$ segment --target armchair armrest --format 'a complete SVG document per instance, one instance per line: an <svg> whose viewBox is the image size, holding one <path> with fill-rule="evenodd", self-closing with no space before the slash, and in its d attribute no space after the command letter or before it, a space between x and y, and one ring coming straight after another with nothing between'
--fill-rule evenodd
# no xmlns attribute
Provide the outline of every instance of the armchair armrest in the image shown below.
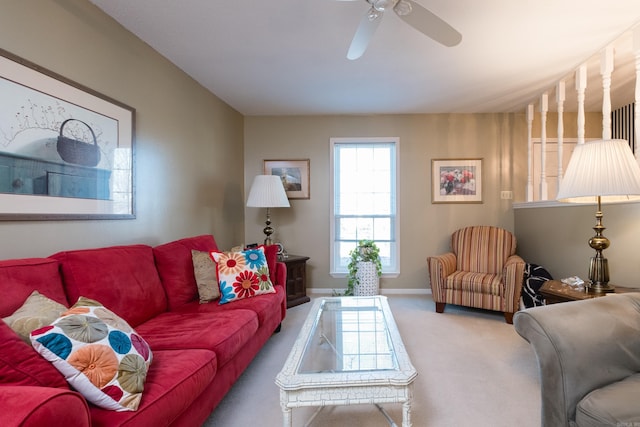
<svg viewBox="0 0 640 427"><path fill-rule="evenodd" d="M566 426L575 419L576 405L585 395L591 391L640 371L640 293L629 293L612 295L586 300L531 308L515 313L514 325L517 332L532 345L539 364L542 402L542 423L544 427Z"/></svg>
<svg viewBox="0 0 640 427"><path fill-rule="evenodd" d="M89 408L84 398L78 393L74 391L56 388L28 386L0 386L0 407L6 408L0 412L0 425L8 427L12 426L29 427L47 426L56 427L91 427Z"/></svg>
<svg viewBox="0 0 640 427"><path fill-rule="evenodd" d="M428 257L427 261L429 272L431 288L434 301L439 302L444 301L444 286L446 278L456 270L456 257L454 253L449 252L441 255Z"/></svg>
<svg viewBox="0 0 640 427"><path fill-rule="evenodd" d="M504 297L505 305L504 310L505 312L514 313L518 311L521 292L522 292L522 285L524 276L525 262L519 255L510 255L507 259L503 268L503 277L505 284Z"/></svg>

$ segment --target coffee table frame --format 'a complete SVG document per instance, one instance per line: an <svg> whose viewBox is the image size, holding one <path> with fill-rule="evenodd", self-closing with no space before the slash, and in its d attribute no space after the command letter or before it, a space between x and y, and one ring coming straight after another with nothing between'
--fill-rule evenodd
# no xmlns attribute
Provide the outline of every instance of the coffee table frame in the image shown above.
<svg viewBox="0 0 640 427"><path fill-rule="evenodd" d="M402 403L403 411L402 427L411 427L411 407L413 396L413 382L418 374L408 356L386 298L382 295L372 297L347 297L321 298L316 300L296 340L281 372L277 376L275 381L280 389L280 402L283 414L283 427L292 427L292 409L297 407L366 404L375 404L385 415L392 425L396 425L378 404L389 403ZM320 310L324 303L337 298L345 298L376 299L383 313L389 336L397 362L397 369L338 372L304 373L298 372L309 339L319 318Z"/></svg>

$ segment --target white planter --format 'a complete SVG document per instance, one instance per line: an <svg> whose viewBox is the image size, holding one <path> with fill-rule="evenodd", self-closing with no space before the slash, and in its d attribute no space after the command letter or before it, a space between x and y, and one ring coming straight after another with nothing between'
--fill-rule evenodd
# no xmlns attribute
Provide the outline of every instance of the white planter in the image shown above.
<svg viewBox="0 0 640 427"><path fill-rule="evenodd" d="M361 262L363 261L357 263L357 270L356 277L359 283L355 284L354 289L354 296L373 296L379 294L379 277L378 277L375 263L371 262Z"/></svg>

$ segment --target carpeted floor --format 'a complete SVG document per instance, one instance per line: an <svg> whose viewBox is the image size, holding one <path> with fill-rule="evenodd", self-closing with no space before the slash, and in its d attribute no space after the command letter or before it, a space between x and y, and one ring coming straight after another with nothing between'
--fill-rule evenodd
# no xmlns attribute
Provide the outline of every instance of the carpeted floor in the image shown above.
<svg viewBox="0 0 640 427"><path fill-rule="evenodd" d="M512 325L505 324L503 314L452 306L447 306L444 314L437 314L431 296L394 296L388 296L390 306L408 352L418 373L414 386L414 400L412 410L413 427L514 427L536 427L540 425L540 394L537 363L529 344L516 333ZM205 423L206 427L269 427L282 425L282 415L279 403L279 390L273 381L284 362L313 303L307 303L290 309L279 334L274 335ZM324 408L310 426L382 427L390 425L383 416L372 404L342 407ZM315 408L293 408L294 427L304 426L307 419L315 412ZM402 422L401 404L383 406L399 427Z"/></svg>

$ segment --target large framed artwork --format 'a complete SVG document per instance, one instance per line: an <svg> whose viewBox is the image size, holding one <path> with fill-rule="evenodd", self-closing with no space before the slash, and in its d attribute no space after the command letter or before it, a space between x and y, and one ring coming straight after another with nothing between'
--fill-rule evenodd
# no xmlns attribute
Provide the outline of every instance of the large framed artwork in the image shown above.
<svg viewBox="0 0 640 427"><path fill-rule="evenodd" d="M0 48L0 220L117 219L135 219L134 168L134 109L16 56Z"/></svg>
<svg viewBox="0 0 640 427"><path fill-rule="evenodd" d="M482 203L482 159L432 159L432 203Z"/></svg>
<svg viewBox="0 0 640 427"><path fill-rule="evenodd" d="M302 160L264 160L264 174L269 175L277 175L281 177L286 193L289 199L310 199L310 159Z"/></svg>

